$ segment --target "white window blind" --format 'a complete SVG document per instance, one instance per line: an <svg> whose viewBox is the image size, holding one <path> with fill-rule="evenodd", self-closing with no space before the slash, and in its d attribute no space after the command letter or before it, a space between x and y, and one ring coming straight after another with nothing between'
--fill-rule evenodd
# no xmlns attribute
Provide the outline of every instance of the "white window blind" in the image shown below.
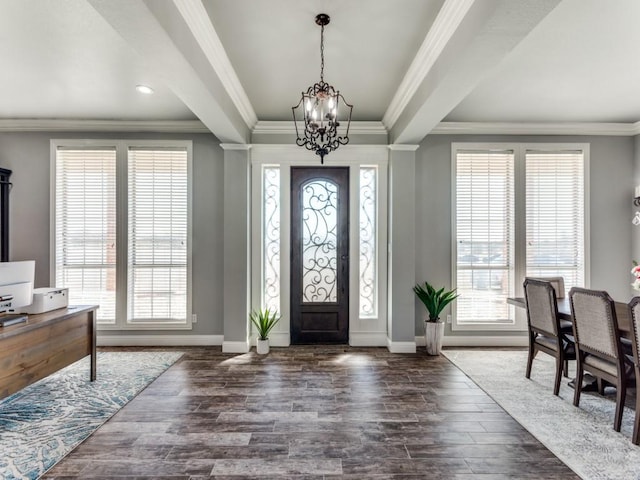
<svg viewBox="0 0 640 480"><path fill-rule="evenodd" d="M189 185L187 152L183 149L137 149L128 150L128 321L132 323L156 322L185 322L187 314L188 234L188 189Z"/></svg>
<svg viewBox="0 0 640 480"><path fill-rule="evenodd" d="M525 155L526 177L526 271L528 276L564 276L566 291L574 286L583 286L585 256L584 233L584 156L582 151L542 152L528 150Z"/></svg>
<svg viewBox="0 0 640 480"><path fill-rule="evenodd" d="M56 286L69 288L69 300L71 304L99 304L97 319L100 323L115 323L116 280L116 149L67 149L57 148L56 154L55 225L55 240Z"/></svg>
<svg viewBox="0 0 640 480"><path fill-rule="evenodd" d="M454 237L456 241L456 281L459 298L455 301L457 324L513 324L506 301L513 291L514 259L514 151L458 151L456 155L456 219Z"/></svg>

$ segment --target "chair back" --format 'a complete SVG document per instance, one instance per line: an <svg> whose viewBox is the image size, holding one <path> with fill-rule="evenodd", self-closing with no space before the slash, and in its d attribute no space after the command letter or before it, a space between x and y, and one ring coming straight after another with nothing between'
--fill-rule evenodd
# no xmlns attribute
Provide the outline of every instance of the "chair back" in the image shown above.
<svg viewBox="0 0 640 480"><path fill-rule="evenodd" d="M632 338L633 350L634 362L640 366L640 297L635 296L629 304L631 315L631 324Z"/></svg>
<svg viewBox="0 0 640 480"><path fill-rule="evenodd" d="M558 276L551 277L527 277L532 278L538 280L542 280L547 281L551 283L555 291L557 299L561 299L565 298L565 290L564 277Z"/></svg>
<svg viewBox="0 0 640 480"><path fill-rule="evenodd" d="M557 302L555 290L550 282L542 280L530 278L525 278L524 284L524 288L526 303L527 317L530 329L551 336L557 337L559 329L557 311Z"/></svg>
<svg viewBox="0 0 640 480"><path fill-rule="evenodd" d="M573 322L574 338L580 349L602 356L608 357L614 361L619 358L620 346L619 333L614 302L607 292L573 287L569 293Z"/></svg>

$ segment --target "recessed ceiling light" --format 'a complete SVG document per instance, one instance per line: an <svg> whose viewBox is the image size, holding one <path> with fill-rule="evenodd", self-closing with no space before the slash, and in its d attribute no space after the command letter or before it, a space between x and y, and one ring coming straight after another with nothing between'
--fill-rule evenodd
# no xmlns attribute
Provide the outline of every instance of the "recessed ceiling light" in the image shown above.
<svg viewBox="0 0 640 480"><path fill-rule="evenodd" d="M154 90L150 87L149 86L140 84L136 86L136 90L141 93L146 94L153 94L154 92Z"/></svg>

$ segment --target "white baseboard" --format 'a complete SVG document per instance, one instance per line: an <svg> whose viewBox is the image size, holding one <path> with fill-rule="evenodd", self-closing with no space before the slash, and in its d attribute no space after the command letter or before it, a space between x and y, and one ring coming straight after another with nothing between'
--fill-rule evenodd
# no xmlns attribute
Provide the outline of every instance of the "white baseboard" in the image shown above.
<svg viewBox="0 0 640 480"><path fill-rule="evenodd" d="M245 353L249 352L250 348L250 341L223 341L222 346L222 353Z"/></svg>
<svg viewBox="0 0 640 480"><path fill-rule="evenodd" d="M287 332L274 332L272 331L269 335L269 342L270 346L275 347L289 347L291 343L290 340L290 334ZM252 340L252 345L255 345L255 339Z"/></svg>
<svg viewBox="0 0 640 480"><path fill-rule="evenodd" d="M100 346L210 346L223 344L223 335L105 335L98 333L97 338L97 345Z"/></svg>
<svg viewBox="0 0 640 480"><path fill-rule="evenodd" d="M524 347L528 346L528 336L443 336L443 346L450 347ZM424 336L416 336L416 345L421 347L425 346L425 340Z"/></svg>
<svg viewBox="0 0 640 480"><path fill-rule="evenodd" d="M387 340L388 340L386 332L354 332L349 334L349 345L356 347L383 347L387 346Z"/></svg>
<svg viewBox="0 0 640 480"><path fill-rule="evenodd" d="M387 346L388 350L392 353L416 353L416 342L394 342L387 338Z"/></svg>

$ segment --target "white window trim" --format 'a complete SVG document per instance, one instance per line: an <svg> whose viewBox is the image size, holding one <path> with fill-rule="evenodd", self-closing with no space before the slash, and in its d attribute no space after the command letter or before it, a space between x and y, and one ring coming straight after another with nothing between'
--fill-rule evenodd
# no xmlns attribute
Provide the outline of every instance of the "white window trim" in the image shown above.
<svg viewBox="0 0 640 480"><path fill-rule="evenodd" d="M353 167L350 172L350 227L349 324L349 344L356 346L387 346L387 193L388 149L387 145L355 146L347 145L329 155L325 160L326 166L344 166ZM320 162L319 157L294 145L260 145L251 146L252 222L251 255L252 273L251 287L252 291L251 304L252 309L261 308L262 301L262 166L280 167L280 244L281 252L290 252L290 166L318 167ZM359 235L359 167L377 167L377 249L376 253L377 271L377 315L373 317L361 317L359 313ZM270 335L270 343L275 346L288 346L290 342L290 256L286 253L281 255L280 270L280 291L281 319Z"/></svg>
<svg viewBox="0 0 640 480"><path fill-rule="evenodd" d="M451 259L452 285L457 286L457 249L456 232L457 224L456 211L457 193L456 189L457 169L457 151L462 150L512 150L514 154L514 172L515 228L514 244L515 248L514 265L514 296L519 297L524 296L522 283L516 280L524 277L526 266L526 251L523 247L526 241L526 233L525 158L526 151L530 150L556 152L564 150L582 151L584 158L584 174L583 178L584 198L584 273L585 287L590 288L590 147L590 143L520 143L502 142L480 143L452 142L451 147ZM515 319L514 324L504 325L490 323L466 324L457 324L457 311L456 302L452 303L452 322L451 326L453 331L527 331L526 314L523 309L509 306L511 312L510 316Z"/></svg>
<svg viewBox="0 0 640 480"><path fill-rule="evenodd" d="M145 140L51 139L50 144L50 283L55 286L56 272L55 254L56 250L56 218L55 214L56 196L56 161L58 148L116 148L116 206L118 222L116 260L116 320L114 324L97 323L98 330L192 330L192 292L193 198L193 148L192 141L184 140ZM132 323L127 321L127 265L128 261L127 220L128 211L127 172L128 150L135 147L148 148L181 148L186 150L188 166L188 194L187 265L187 313L185 322L140 322Z"/></svg>

